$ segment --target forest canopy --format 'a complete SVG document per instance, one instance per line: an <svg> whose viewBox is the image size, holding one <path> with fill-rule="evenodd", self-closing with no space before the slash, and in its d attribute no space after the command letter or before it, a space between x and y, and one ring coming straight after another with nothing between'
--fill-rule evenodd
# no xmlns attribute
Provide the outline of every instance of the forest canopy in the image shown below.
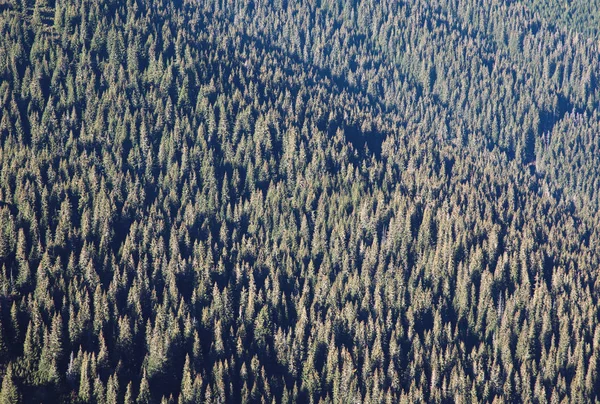
<svg viewBox="0 0 600 404"><path fill-rule="evenodd" d="M594 402L600 399L600 249L600 76L597 2L466 0L314 0L239 1L235 0L0 0L0 402L152 403L241 402L534 403Z"/></svg>

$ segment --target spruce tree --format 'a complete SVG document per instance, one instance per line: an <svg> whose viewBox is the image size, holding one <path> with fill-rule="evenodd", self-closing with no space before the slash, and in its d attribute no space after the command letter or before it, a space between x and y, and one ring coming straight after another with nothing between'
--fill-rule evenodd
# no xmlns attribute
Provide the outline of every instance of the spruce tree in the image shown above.
<svg viewBox="0 0 600 404"><path fill-rule="evenodd" d="M21 395L20 395L14 380L12 366L13 365L9 363L5 374L2 382L2 386L0 392L0 402L3 404L16 404L21 402Z"/></svg>

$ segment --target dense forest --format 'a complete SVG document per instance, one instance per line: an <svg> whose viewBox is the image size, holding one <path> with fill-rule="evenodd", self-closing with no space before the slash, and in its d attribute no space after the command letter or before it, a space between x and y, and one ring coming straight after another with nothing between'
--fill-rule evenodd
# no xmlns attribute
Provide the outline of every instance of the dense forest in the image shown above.
<svg viewBox="0 0 600 404"><path fill-rule="evenodd" d="M0 402L151 403L419 403L586 403L600 400L600 85L600 6L596 1L398 0L0 0Z"/></svg>

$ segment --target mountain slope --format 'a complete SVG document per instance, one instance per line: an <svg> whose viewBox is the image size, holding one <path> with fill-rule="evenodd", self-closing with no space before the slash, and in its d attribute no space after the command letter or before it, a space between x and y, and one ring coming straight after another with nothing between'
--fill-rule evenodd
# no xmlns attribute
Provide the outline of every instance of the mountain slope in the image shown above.
<svg viewBox="0 0 600 404"><path fill-rule="evenodd" d="M597 111L598 43L537 16L521 3L460 1L420 2L356 2L116 1L26 0L0 4L0 361L3 380L0 395L6 402L326 402L591 401L598 398L598 235Z"/></svg>

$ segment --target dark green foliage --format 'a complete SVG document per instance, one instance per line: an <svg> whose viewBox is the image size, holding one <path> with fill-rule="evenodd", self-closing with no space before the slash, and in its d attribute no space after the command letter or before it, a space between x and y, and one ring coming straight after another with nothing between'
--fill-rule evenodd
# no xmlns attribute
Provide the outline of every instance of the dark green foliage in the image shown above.
<svg viewBox="0 0 600 404"><path fill-rule="evenodd" d="M0 2L0 402L184 403L209 402L592 402L600 400L599 359L600 176L599 53L593 3L572 2L567 15L556 2L396 1L128 1L20 0Z"/></svg>

